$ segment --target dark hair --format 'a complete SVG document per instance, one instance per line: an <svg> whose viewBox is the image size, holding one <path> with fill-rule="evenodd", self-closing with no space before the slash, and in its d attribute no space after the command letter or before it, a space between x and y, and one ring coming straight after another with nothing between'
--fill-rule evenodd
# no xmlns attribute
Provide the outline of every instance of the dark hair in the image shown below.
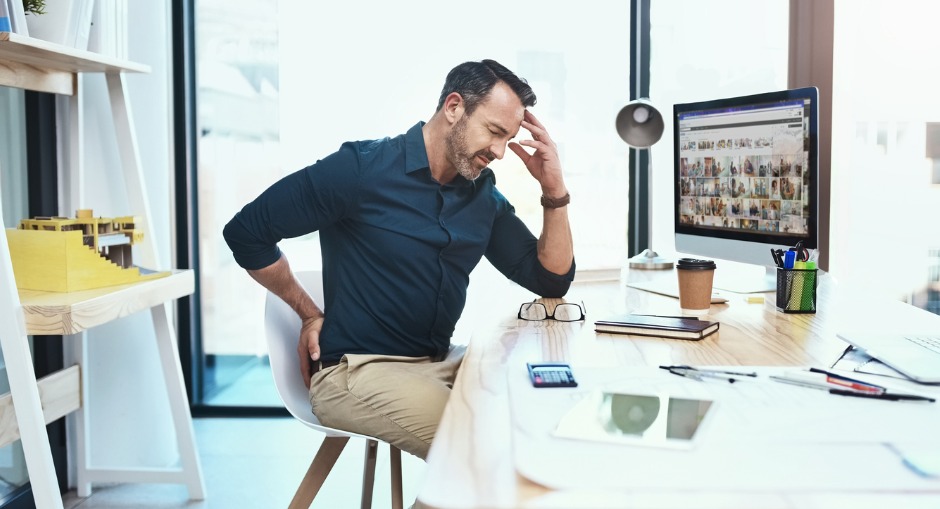
<svg viewBox="0 0 940 509"><path fill-rule="evenodd" d="M501 81L507 84L519 98L525 107L533 106L536 102L536 96L525 80L520 78L507 68L495 61L487 59L480 62L465 62L452 69L447 75L436 111L441 109L447 96L454 92L460 93L465 103L465 110L468 115L472 113L497 83Z"/></svg>

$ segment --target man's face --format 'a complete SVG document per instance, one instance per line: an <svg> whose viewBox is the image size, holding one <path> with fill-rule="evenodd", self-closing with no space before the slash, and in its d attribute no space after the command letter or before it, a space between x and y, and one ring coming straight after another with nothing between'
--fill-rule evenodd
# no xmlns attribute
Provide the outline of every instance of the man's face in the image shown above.
<svg viewBox="0 0 940 509"><path fill-rule="evenodd" d="M477 179L484 169L496 156L487 148L482 149L475 152L471 149L467 134L469 117L464 114L456 123L446 138L447 152L448 158L461 176L470 181Z"/></svg>
<svg viewBox="0 0 940 509"><path fill-rule="evenodd" d="M460 175L471 181L479 177L483 169L493 160L503 158L507 144L519 131L524 112L524 108L521 102L508 86L501 82L496 84L487 96L470 115L464 114L458 119L445 139L448 159Z"/></svg>

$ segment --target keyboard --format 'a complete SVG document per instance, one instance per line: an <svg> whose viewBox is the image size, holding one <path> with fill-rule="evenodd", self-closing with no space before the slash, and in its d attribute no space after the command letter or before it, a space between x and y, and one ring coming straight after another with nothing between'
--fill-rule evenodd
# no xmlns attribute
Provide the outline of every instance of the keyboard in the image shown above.
<svg viewBox="0 0 940 509"><path fill-rule="evenodd" d="M933 352L940 354L940 337L920 336L905 336L905 339L923 347Z"/></svg>

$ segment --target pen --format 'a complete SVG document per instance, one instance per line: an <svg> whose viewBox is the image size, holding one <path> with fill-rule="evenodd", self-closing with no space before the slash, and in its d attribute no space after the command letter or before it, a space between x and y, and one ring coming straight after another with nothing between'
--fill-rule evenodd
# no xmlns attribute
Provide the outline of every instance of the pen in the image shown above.
<svg viewBox="0 0 940 509"><path fill-rule="evenodd" d="M872 387L866 384L855 384L855 387L849 386L847 382L839 383L830 381L825 374L816 373L812 373L804 371L786 373L782 376L772 376L770 377L782 382L814 388L844 390L849 389L858 392L863 392L871 394L878 394L886 392L883 388Z"/></svg>
<svg viewBox="0 0 940 509"><path fill-rule="evenodd" d="M754 377L758 376L756 372L742 372L721 370L705 369L697 368L686 365L678 365L674 366L659 366L664 369L675 369L692 370L696 372L702 373L706 372L723 374L741 376Z"/></svg>
<svg viewBox="0 0 940 509"><path fill-rule="evenodd" d="M782 252L780 249L775 249L771 248L770 250L774 264L778 267L783 267Z"/></svg>
<svg viewBox="0 0 940 509"><path fill-rule="evenodd" d="M703 371L699 370L693 370L691 372L700 376L708 377L726 380L730 383L733 383L737 381L737 379L727 375L716 372Z"/></svg>
<svg viewBox="0 0 940 509"><path fill-rule="evenodd" d="M678 371L666 366L658 366L662 369L664 369L673 374L676 375L700 381L703 381L701 377L698 374L691 371Z"/></svg>
<svg viewBox="0 0 940 509"><path fill-rule="evenodd" d="M886 389L881 386L860 380L855 379L839 374L817 368L809 368L810 372L823 374L827 376L827 381L830 383L841 385L857 390L883 393Z"/></svg>
<svg viewBox="0 0 940 509"><path fill-rule="evenodd" d="M782 376L770 375L769 378L776 381L793 385L804 387L830 391L832 390L854 392L861 394L863 392L855 391L848 389L842 389L836 388L826 382L819 380L814 380L798 378L794 378L793 375L789 376ZM868 393L871 394L870 390Z"/></svg>
<svg viewBox="0 0 940 509"><path fill-rule="evenodd" d="M883 393L861 392L849 389L843 389L829 388L822 384L818 384L771 375L769 378L779 382L810 388L825 390L831 394L843 396L858 397L896 401L905 400L935 402L934 398L916 395Z"/></svg>
<svg viewBox="0 0 940 509"><path fill-rule="evenodd" d="M795 252L795 261L807 261L809 258L809 254L807 249L803 247L803 241L801 240L796 243L794 247L789 248L789 251Z"/></svg>
<svg viewBox="0 0 940 509"><path fill-rule="evenodd" d="M784 254L784 262L783 267L786 269L794 269L794 264L796 260L796 252L787 250Z"/></svg>
<svg viewBox="0 0 940 509"><path fill-rule="evenodd" d="M659 366L660 368L668 371L673 374L702 381L702 377L708 377L726 380L730 383L733 383L738 380L721 372L700 370L694 368L679 366Z"/></svg>
<svg viewBox="0 0 940 509"><path fill-rule="evenodd" d="M704 370L707 371L711 371L717 373L722 373L726 374L739 376L756 377L758 376L756 372L746 372L748 373L742 372L726 371Z"/></svg>
<svg viewBox="0 0 940 509"><path fill-rule="evenodd" d="M836 394L846 396L858 397L874 399L880 399L894 401L902 401L900 400L935 402L934 398L916 395L902 394L878 393L872 393L858 392L850 390L831 389L829 394Z"/></svg>

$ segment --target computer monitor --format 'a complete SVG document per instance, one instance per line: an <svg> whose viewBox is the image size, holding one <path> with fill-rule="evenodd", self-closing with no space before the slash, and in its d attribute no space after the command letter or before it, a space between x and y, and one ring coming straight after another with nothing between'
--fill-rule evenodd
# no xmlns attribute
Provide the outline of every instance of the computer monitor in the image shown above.
<svg viewBox="0 0 940 509"><path fill-rule="evenodd" d="M808 249L817 248L818 116L818 90L814 87L674 105L675 239L677 252L768 267L767 276L775 266L770 249L788 249L800 241ZM715 287L744 292L773 290L773 277L761 277L746 281L723 279L716 274Z"/></svg>

